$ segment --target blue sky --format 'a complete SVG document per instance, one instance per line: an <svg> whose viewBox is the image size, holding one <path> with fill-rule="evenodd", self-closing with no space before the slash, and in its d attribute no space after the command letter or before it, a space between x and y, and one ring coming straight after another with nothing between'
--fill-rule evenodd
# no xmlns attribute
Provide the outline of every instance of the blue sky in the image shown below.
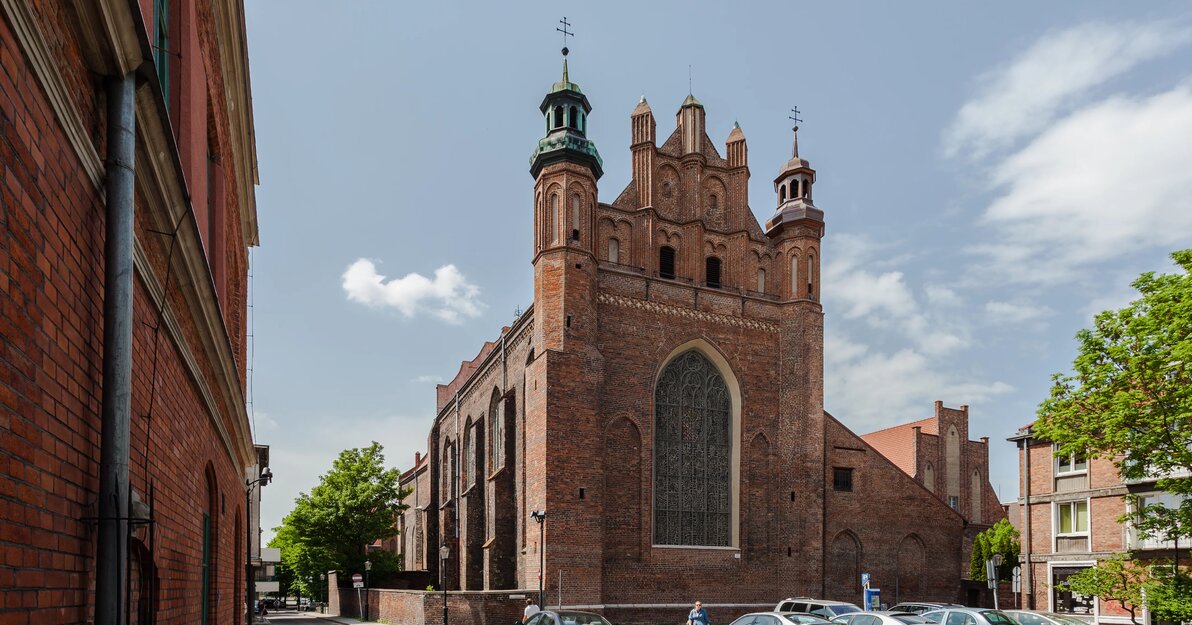
<svg viewBox="0 0 1192 625"><path fill-rule="evenodd" d="M380 441L391 464L406 469L424 445L435 407L435 388L531 302L532 186L527 159L543 129L537 105L560 71L558 20L565 14L575 30L569 67L593 105L589 131L605 161L600 200L612 201L629 180L629 113L644 94L655 110L660 138L669 135L692 68L693 92L706 105L708 134L721 147L736 120L749 140L752 210L764 222L777 203L769 180L790 155L789 109L796 104L803 113L800 152L817 170L816 202L826 213L823 290L826 319L826 408L859 433L930 415L933 401L971 405L970 435L991 437L991 480L1004 501L1018 493L1014 447L1003 440L1032 419L1052 373L1067 369L1076 351L1073 336L1097 311L1129 302L1131 280L1143 271L1173 271L1166 254L1192 243L1192 11L1178 2L823 3L763 2L436 3L251 0L247 14L260 178L257 196L262 246L253 252L255 332L253 396L256 439L271 446L275 481L265 493L263 527L277 526L299 492L309 490L340 450Z"/></svg>

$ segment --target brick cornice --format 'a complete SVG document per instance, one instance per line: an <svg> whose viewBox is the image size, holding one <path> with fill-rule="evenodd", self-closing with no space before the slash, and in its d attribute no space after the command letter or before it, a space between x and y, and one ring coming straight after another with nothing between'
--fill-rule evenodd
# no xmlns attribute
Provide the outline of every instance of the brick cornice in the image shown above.
<svg viewBox="0 0 1192 625"><path fill-rule="evenodd" d="M773 323L746 318L703 311L651 301L606 293L600 293L597 297L598 304L633 308L650 312L700 321L719 323L739 327L775 333L779 332L779 326Z"/></svg>

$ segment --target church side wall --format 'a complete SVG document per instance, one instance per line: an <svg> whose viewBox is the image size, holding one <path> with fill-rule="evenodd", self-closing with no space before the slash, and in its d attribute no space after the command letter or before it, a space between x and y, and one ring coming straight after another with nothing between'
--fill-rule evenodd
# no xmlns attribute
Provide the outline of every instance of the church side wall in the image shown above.
<svg viewBox="0 0 1192 625"><path fill-rule="evenodd" d="M825 528L825 598L859 603L861 598L860 573L870 573L872 587L881 589L884 604L915 600L958 602L962 599L959 579L955 572L960 568L963 518L836 420L830 418L827 422L825 477L826 481ZM835 490L833 480L835 468L852 468L852 492Z"/></svg>

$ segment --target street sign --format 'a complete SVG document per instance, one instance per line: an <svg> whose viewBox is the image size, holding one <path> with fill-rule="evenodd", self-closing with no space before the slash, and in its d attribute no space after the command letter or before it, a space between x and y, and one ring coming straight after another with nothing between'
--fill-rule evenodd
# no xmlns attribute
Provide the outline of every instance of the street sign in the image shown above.
<svg viewBox="0 0 1192 625"><path fill-rule="evenodd" d="M997 566L992 558L986 561L986 565L987 587L995 590L997 581Z"/></svg>
<svg viewBox="0 0 1192 625"><path fill-rule="evenodd" d="M861 573L861 584L862 588L868 588L869 586L871 577L869 573Z"/></svg>
<svg viewBox="0 0 1192 625"><path fill-rule="evenodd" d="M353 588L355 588L359 589L364 587L364 582L362 581L354 581L353 584Z"/></svg>
<svg viewBox="0 0 1192 625"><path fill-rule="evenodd" d="M363 577L361 574L357 573L352 575L352 581L355 582L361 582L363 581Z"/></svg>
<svg viewBox="0 0 1192 625"><path fill-rule="evenodd" d="M1014 593L1021 593L1021 566L1015 566L1012 572L1012 589Z"/></svg>

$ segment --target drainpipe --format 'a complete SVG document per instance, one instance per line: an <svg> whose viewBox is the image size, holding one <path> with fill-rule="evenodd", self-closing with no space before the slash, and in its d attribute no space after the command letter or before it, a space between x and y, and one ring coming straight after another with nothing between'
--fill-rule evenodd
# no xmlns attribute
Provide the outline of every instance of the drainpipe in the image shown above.
<svg viewBox="0 0 1192 625"><path fill-rule="evenodd" d="M1026 595L1023 604L1027 609L1035 609L1033 567L1031 563L1031 505L1030 501L1031 491L1029 437L1021 441L1023 448L1024 463L1023 478L1024 483L1023 490L1024 495L1022 508L1023 520L1023 550L1025 570L1025 583L1021 589Z"/></svg>
<svg viewBox="0 0 1192 625"><path fill-rule="evenodd" d="M106 85L108 108L107 114L108 148L105 170L106 174L104 320L101 447L96 574L95 625L120 625L125 622L124 588L127 583L123 576L128 560L129 466L132 355L134 169L135 149L134 73L110 79Z"/></svg>

